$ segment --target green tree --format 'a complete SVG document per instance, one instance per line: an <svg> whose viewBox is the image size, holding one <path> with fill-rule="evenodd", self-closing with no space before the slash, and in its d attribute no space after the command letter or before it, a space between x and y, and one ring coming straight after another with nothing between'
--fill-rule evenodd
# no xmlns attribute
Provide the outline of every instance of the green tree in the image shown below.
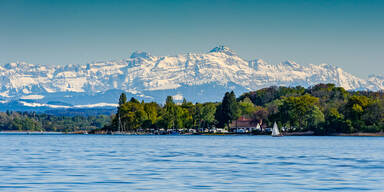
<svg viewBox="0 0 384 192"><path fill-rule="evenodd" d="M358 95L354 95L349 98L347 103L346 104L344 109L345 111L346 118L353 120L360 120L360 118L364 111L364 108L369 104L370 100L365 96Z"/></svg>
<svg viewBox="0 0 384 192"><path fill-rule="evenodd" d="M280 117L283 123L284 124L288 124L291 126L297 126L298 130L301 130L306 123L306 122L308 118L307 114L312 110L314 105L318 103L319 99L308 94L304 95L305 96L289 97L283 98L283 103L280 107L279 109L280 113Z"/></svg>
<svg viewBox="0 0 384 192"><path fill-rule="evenodd" d="M220 108L221 112L220 115L223 117L219 120L221 120L225 126L226 124L228 128L229 126L229 124L233 121L231 120L236 120L240 115L240 110L236 101L236 98L234 93L233 91L231 92L226 92L224 97Z"/></svg>
<svg viewBox="0 0 384 192"><path fill-rule="evenodd" d="M246 99L244 99L238 103L239 107L241 112L239 113L243 116L249 116L247 117L251 116L251 115L256 109L254 105L251 100L247 97L244 98Z"/></svg>
<svg viewBox="0 0 384 192"><path fill-rule="evenodd" d="M321 124L325 122L325 117L323 113L318 106L314 105L312 108L306 116L307 122L308 122L307 127L313 130L314 130L318 129Z"/></svg>
<svg viewBox="0 0 384 192"><path fill-rule="evenodd" d="M120 96L119 101L118 105L119 103L119 106L123 105L127 102L127 98L125 93L122 93Z"/></svg>
<svg viewBox="0 0 384 192"><path fill-rule="evenodd" d="M365 123L364 130L362 131L369 132L377 132L384 131L384 100L376 99L375 100L369 103L366 107L363 114L362 113L361 120Z"/></svg>
<svg viewBox="0 0 384 192"><path fill-rule="evenodd" d="M147 115L144 109L144 107L141 103L131 99L132 100L128 102L121 106L121 119L122 123L123 131L129 131L127 130L133 131L140 127L141 127L142 123L147 119Z"/></svg>
<svg viewBox="0 0 384 192"><path fill-rule="evenodd" d="M172 96L167 96L165 105L164 106L164 110L163 119L165 123L165 127L166 129L175 128L176 122L176 114L177 110L176 105L173 100Z"/></svg>
<svg viewBox="0 0 384 192"><path fill-rule="evenodd" d="M144 105L144 109L147 114L148 118L149 119L154 123L156 122L158 115L159 110L160 112L160 107L157 103L153 102L149 102L151 103L145 103Z"/></svg>
<svg viewBox="0 0 384 192"><path fill-rule="evenodd" d="M349 97L347 102L343 108L344 115L346 120L350 120L355 130L363 127L366 126L362 120L362 116L365 112L365 110L369 103L371 102L369 98L365 96L361 95L351 95L353 96Z"/></svg>
<svg viewBox="0 0 384 192"><path fill-rule="evenodd" d="M195 121L194 120L195 107L192 102L186 102L188 101L184 98L181 106L182 112L181 118L183 123L183 128L193 128L194 126Z"/></svg>
<svg viewBox="0 0 384 192"><path fill-rule="evenodd" d="M198 118L199 116L199 127L206 128L212 128L214 124L218 123L217 122L215 118L216 108L216 104L212 103L206 103L202 105L200 103L198 114L199 112Z"/></svg>
<svg viewBox="0 0 384 192"><path fill-rule="evenodd" d="M127 98L125 93L121 93L118 104L116 116L112 121L112 127L111 125L112 131L122 131L122 124L121 119L123 114L122 113L122 108L127 102ZM119 129L121 130L118 130Z"/></svg>

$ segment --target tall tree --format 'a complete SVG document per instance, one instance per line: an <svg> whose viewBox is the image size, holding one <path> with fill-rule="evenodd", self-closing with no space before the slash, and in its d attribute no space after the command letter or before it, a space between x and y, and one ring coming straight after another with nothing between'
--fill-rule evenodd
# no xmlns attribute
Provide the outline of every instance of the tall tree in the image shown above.
<svg viewBox="0 0 384 192"><path fill-rule="evenodd" d="M122 111L122 107L126 104L127 100L126 94L125 93L121 93L119 100L117 111L116 118L112 121L112 125L116 129L111 131L122 131L122 126L121 117L123 116Z"/></svg>
<svg viewBox="0 0 384 192"><path fill-rule="evenodd" d="M194 119L195 107L192 102L186 102L188 101L184 98L181 106L182 110L182 114L181 119L182 119L184 128L193 128L194 124Z"/></svg>
<svg viewBox="0 0 384 192"><path fill-rule="evenodd" d="M118 102L119 106L120 106L126 103L127 102L127 98L125 93L121 93L119 100L119 104Z"/></svg>
<svg viewBox="0 0 384 192"><path fill-rule="evenodd" d="M155 124L158 118L160 107L158 104L154 102L149 102L151 103L144 103L144 111L145 111L148 118L151 122L151 124Z"/></svg>
<svg viewBox="0 0 384 192"><path fill-rule="evenodd" d="M173 100L172 96L167 96L165 105L164 106L164 115L163 119L165 120L166 127L165 127L166 129L175 128L176 122L176 106Z"/></svg>
<svg viewBox="0 0 384 192"><path fill-rule="evenodd" d="M233 91L229 92L226 92L224 97L222 101L221 107L221 111L222 119L221 119L224 123L229 129L229 124L233 121L231 120L236 120L240 115L240 111L237 103L235 95Z"/></svg>
<svg viewBox="0 0 384 192"><path fill-rule="evenodd" d="M202 123L202 127L207 128L211 128L216 122L215 117L216 109L216 105L213 103L205 103L201 109L200 113L202 118L201 117Z"/></svg>

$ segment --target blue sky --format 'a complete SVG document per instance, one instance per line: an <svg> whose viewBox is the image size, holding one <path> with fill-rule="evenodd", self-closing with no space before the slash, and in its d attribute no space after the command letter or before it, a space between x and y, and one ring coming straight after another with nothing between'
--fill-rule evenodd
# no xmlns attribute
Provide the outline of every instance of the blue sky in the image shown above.
<svg viewBox="0 0 384 192"><path fill-rule="evenodd" d="M135 50L149 51L152 55L171 55L190 52L205 52L217 45L227 45L245 59L261 58L271 63L277 63L284 60L293 60L301 64L312 64L328 63L333 64L361 77L365 77L370 74L383 74L384 58L384 1L325 0L313 1L280 0L258 1L228 1L224 0L186 1L112 1L38 1L0 0L0 63L4 64L13 61L19 60L37 64L61 65L66 64L84 64L91 61L126 58Z"/></svg>

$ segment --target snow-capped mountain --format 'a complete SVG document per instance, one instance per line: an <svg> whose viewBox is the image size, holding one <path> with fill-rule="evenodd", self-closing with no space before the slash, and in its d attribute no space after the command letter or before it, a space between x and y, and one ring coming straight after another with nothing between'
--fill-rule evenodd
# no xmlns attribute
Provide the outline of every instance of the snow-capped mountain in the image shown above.
<svg viewBox="0 0 384 192"><path fill-rule="evenodd" d="M248 61L238 56L235 52L224 46L218 46L206 53L190 53L173 56L153 56L145 52L134 52L129 58L115 61L102 61L94 62L84 65L71 65L61 66L37 65L20 62L13 62L0 67L0 104L18 100L29 106L34 105L52 106L56 107L61 105L54 105L49 103L56 102L66 103L70 106L100 106L104 104L108 105L116 103L120 93L125 92L130 96L134 96L139 99L151 100L162 102L167 95L172 95L177 100L184 98L196 102L220 100L226 91L233 90L238 94L246 91L255 90L273 85L282 86L295 86L300 85L305 87L321 83L332 83L350 90L362 89L379 90L384 89L384 76L370 76L367 80L359 78L335 66L327 64L313 65L300 65L292 61L285 61L278 64L269 64L260 59Z"/></svg>

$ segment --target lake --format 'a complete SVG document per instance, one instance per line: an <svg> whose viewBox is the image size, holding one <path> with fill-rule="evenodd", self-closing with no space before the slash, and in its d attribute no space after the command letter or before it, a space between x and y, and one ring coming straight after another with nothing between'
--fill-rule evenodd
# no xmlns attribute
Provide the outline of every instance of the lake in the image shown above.
<svg viewBox="0 0 384 192"><path fill-rule="evenodd" d="M154 191L384 191L384 137L303 137L237 136L135 136L111 135L48 135L0 134L0 191Z"/></svg>

